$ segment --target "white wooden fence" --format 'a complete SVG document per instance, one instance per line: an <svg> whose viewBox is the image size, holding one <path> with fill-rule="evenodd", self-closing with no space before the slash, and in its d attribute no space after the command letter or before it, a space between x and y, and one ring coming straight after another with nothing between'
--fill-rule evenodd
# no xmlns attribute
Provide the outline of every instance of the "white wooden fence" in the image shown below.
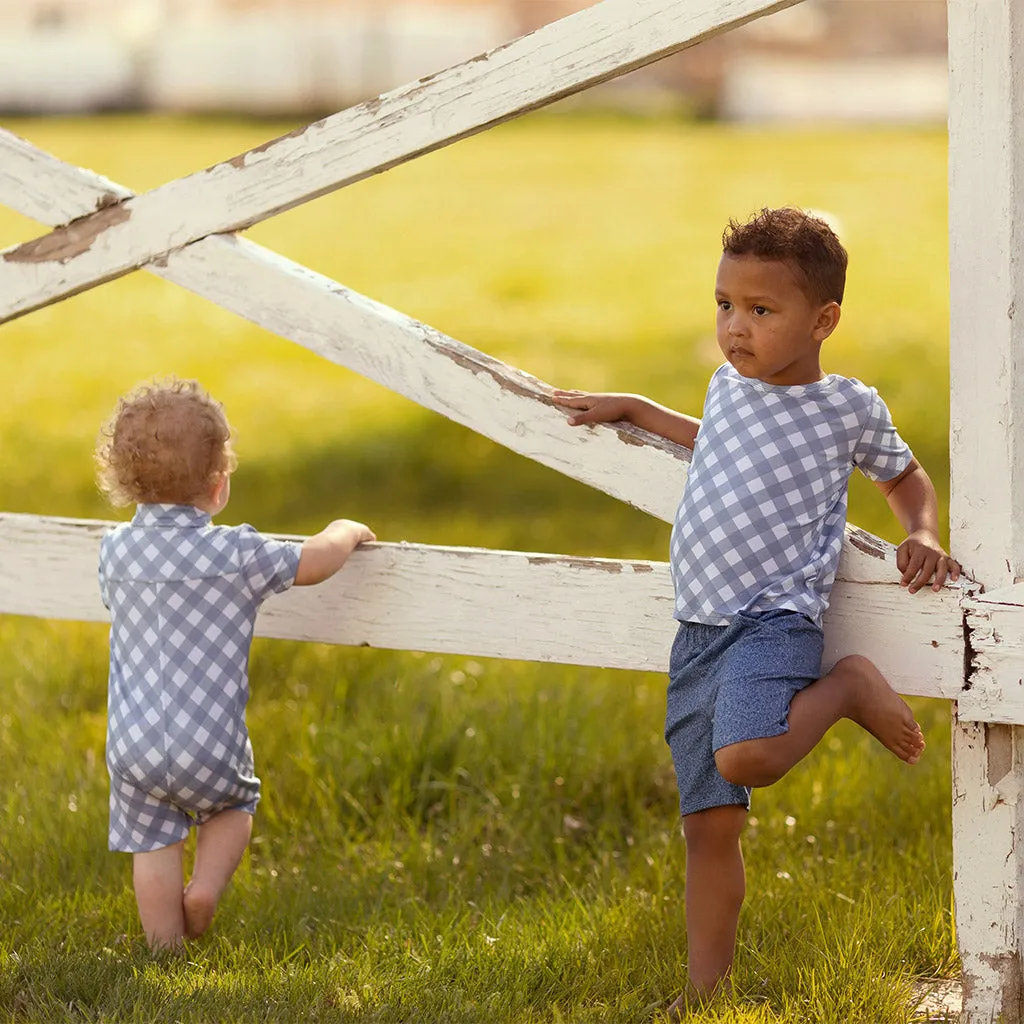
<svg viewBox="0 0 1024 1024"><path fill-rule="evenodd" d="M479 57L346 110L207 169L137 196L89 171L69 166L9 133L0 132L0 202L55 228L53 232L0 253L0 323L140 268L166 278L519 452L669 521L684 483L688 451L623 424L579 431L551 404L549 386L232 233L281 211L640 66L800 0L606 0ZM902 692L952 701L954 857L957 929L964 970L964 1019L969 1024L1020 1021L1024 1007L1021 949L1024 921L1016 890L1024 872L1024 847L1016 842L1024 798L1024 481L1023 316L1014 316L1024 293L1024 71L1024 6L1016 0L950 0L950 185L952 321L952 547L979 584L910 599L899 587L892 546L849 527L826 629L826 662L855 651L871 657ZM346 572L318 589L292 591L268 603L257 627L261 635L663 671L672 634L670 580L664 563L381 543L357 552ZM94 584L97 547L105 523L0 513L0 612L92 620L106 617Z"/></svg>

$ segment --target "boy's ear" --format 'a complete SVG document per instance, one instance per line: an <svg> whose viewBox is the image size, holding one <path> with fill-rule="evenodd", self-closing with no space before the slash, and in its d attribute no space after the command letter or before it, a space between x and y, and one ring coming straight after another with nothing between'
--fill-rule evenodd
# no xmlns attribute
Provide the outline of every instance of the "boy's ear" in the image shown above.
<svg viewBox="0 0 1024 1024"><path fill-rule="evenodd" d="M834 331L839 322L841 315L841 308L837 302L831 301L820 309L814 328L814 336L817 341L822 342L830 336Z"/></svg>

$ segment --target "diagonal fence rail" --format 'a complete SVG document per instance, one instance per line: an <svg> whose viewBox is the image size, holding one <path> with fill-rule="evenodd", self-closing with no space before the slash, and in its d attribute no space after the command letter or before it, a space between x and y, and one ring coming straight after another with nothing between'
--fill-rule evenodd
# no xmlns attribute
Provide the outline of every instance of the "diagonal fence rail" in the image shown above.
<svg viewBox="0 0 1024 1024"><path fill-rule="evenodd" d="M480 56L299 129L234 158L132 198L118 197L116 190L98 202L91 213L43 237L0 253L0 323L117 277L209 235L241 229L307 201L642 66L759 17L796 4L796 0L605 0L589 8Z"/></svg>

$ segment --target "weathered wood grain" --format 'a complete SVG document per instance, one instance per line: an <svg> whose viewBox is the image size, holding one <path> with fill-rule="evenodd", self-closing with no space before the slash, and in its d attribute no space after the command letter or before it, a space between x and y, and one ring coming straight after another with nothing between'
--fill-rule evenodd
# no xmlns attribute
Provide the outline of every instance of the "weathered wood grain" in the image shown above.
<svg viewBox="0 0 1024 1024"><path fill-rule="evenodd" d="M1011 585L1024 574L1024 325L1018 310L1024 307L1024 180L1024 6L1017 0L949 0L950 133L951 409L951 549L989 590ZM957 938L963 966L964 1024L1024 1020L1024 981L1021 966L1024 908L1020 888L1024 873L1022 802L1024 727L979 722L1022 722L1018 683L1009 680L1022 673L1019 613L1007 606L977 604L967 612L968 641L974 649L953 728L953 835Z"/></svg>
<svg viewBox="0 0 1024 1024"><path fill-rule="evenodd" d="M979 721L1011 725L1024 723L1024 583L975 596L964 602L967 642L970 661L968 678L969 686L959 695L957 713L960 722Z"/></svg>

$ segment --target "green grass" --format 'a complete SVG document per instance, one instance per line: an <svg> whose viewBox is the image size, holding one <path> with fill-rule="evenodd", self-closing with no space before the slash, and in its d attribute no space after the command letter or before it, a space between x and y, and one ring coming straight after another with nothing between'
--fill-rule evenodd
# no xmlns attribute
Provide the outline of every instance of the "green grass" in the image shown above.
<svg viewBox="0 0 1024 1024"><path fill-rule="evenodd" d="M659 676L259 641L253 652L250 727L265 788L250 852L228 894L212 935L179 960L152 960L141 946L126 857L106 852L105 637L102 628L1 617L0 631L0 1021L645 1021L677 993L684 974L683 863L674 780L660 733L665 686ZM546 116L517 122L305 206L252 230L259 241L558 385L638 390L696 414L715 355L712 285L718 238L725 219L786 201L828 210L840 219L852 262L845 313L825 366L876 383L947 501L945 135L902 131L767 132L662 120ZM111 517L92 485L90 459L97 426L121 392L153 374L197 375L224 401L238 432L239 468L226 521L248 520L265 529L308 533L339 514L367 520L381 538L664 559L668 527L531 463L152 277L137 274L5 326L2 343L9 387L0 409L0 506L22 512ZM912 1019L911 981L957 970L950 913L948 706L916 701L930 747L920 766L907 769L853 727L840 727L783 783L756 794L745 846L750 886L741 922L736 1005L699 1014L695 1021L904 1023ZM39 145L139 190L227 157L288 126L113 117L9 124ZM851 519L894 540L899 534L873 487L854 486ZM0 212L0 246L38 233L28 221Z"/></svg>

